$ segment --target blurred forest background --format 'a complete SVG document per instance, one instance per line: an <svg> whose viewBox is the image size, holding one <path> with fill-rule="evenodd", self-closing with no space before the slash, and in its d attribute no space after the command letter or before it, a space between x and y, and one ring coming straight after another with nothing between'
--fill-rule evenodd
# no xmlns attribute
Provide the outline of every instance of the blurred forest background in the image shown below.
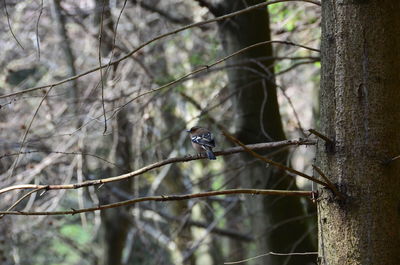
<svg viewBox="0 0 400 265"><path fill-rule="evenodd" d="M147 41L158 38L121 61L58 85L0 98L0 188L21 184L69 184L121 175L164 159L195 154L185 130L198 124L213 130L217 144L216 151L234 146L221 133L221 125L241 141L247 144L308 137L307 129L314 128L318 119L319 53L306 47L318 49L320 44L320 7L308 1L276 3L225 19L192 27L161 38L156 37L191 24L219 17L266 1L246 0L168 0L125 1L103 0L29 0L25 1L7 0L0 3L2 10L0 44L0 96L54 83L109 63L130 53ZM266 255L270 252L293 253L317 251L315 206L308 198L254 195L234 195L165 202L144 202L129 206L73 215L49 216L4 216L0 221L0 264L216 264L253 258L239 264L315 264L316 255ZM124 181L74 190L52 190L33 193L16 206L15 211L51 211L87 208L144 196L197 193L204 191L240 188L312 190L311 183L269 166L247 153L217 156L217 161L201 160L170 164ZM264 151L263 155L311 175L315 149L311 146L294 146ZM1 194L0 207L5 211L28 191L14 191ZM239 50L259 42L268 42L232 57L212 67L205 67ZM269 40L278 40L283 42L270 44Z"/></svg>

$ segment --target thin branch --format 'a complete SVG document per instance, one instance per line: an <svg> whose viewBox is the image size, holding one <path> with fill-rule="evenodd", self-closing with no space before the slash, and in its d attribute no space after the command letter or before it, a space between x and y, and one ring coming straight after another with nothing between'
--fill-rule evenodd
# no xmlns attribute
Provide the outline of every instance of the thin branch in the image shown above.
<svg viewBox="0 0 400 265"><path fill-rule="evenodd" d="M214 217L214 219L207 228L205 232L203 233L201 237L197 238L191 245L184 253L182 258L182 262L183 264L187 264L187 262L198 248L199 248L204 241L209 235L211 233L212 229L216 227L221 220L225 218L225 217L235 206L237 202L237 200L228 205L227 207L224 207L224 211L221 215L217 216Z"/></svg>
<svg viewBox="0 0 400 265"><path fill-rule="evenodd" d="M301 47L306 49L315 50L315 49L288 41L272 40L270 41L266 41L254 44L244 48L229 55L220 59L213 63L208 65L202 66L199 68L182 76L181 77L161 86L157 88L153 89L151 89L136 96L126 102L126 103L119 107L119 108L123 108L127 105L139 98L148 94L150 94L161 90L176 84L182 81L183 81L190 76L191 76L200 72L207 71L212 67L225 61L237 55L256 47L272 43L278 43L296 46Z"/></svg>
<svg viewBox="0 0 400 265"><path fill-rule="evenodd" d="M170 82L157 88L146 91L141 94L137 95L130 99L125 103L119 106L112 110L108 110L107 113L114 112L109 119L114 117L120 110L135 100L141 97L161 90L176 84L188 80L187 78L200 72L208 71L210 68L227 60L234 56L253 48L271 43L281 43L290 45L299 46L305 48L301 45L290 42L275 40L271 40L273 41L268 41L257 43L253 45L244 48L213 63L209 65L202 66L199 68L182 76L181 77ZM97 119L102 118L103 114L97 116L83 124L73 132L70 135L80 130L85 126ZM4 97L0 95L0 98ZM108 64L110 65L114 63Z"/></svg>
<svg viewBox="0 0 400 265"><path fill-rule="evenodd" d="M213 233L223 236L229 237L234 239L237 240L248 242L254 241L254 237L247 233L240 233L239 231L232 229L213 227L211 231ZM208 229L206 228L210 226L208 224L198 221L190 219L185 220L185 225L195 226L198 227ZM161 212L156 212L157 214L166 219L170 221L170 220L177 221L181 221L182 219L178 217L174 216ZM150 210L154 211L154 208Z"/></svg>
<svg viewBox="0 0 400 265"><path fill-rule="evenodd" d="M150 44L158 40L166 37L194 27L198 27L207 24L223 20L239 15L261 8L265 7L269 5L284 2L290 2L294 0L276 0L274 1L264 2L253 6L212 19L191 24L158 36L153 38L148 41L143 43L133 50L124 56L112 62L111 65L116 64L130 57L137 52ZM0 95L0 98L4 98L38 90L44 88L52 86L56 87L67 82L71 81L99 70L99 67L96 67L79 74L48 85L40 86L27 89L16 92L11 93L4 95ZM303 45L295 44L297 46L311 50L316 52L320 52L320 50L308 47ZM302 2L306 2L318 5L320 5L320 2L311 0L301 0ZM290 42L282 42L280 43L284 43L294 45L294 43ZM101 68L105 68L109 65L103 65Z"/></svg>
<svg viewBox="0 0 400 265"><path fill-rule="evenodd" d="M270 252L263 254L250 258L242 260L230 262L224 262L224 264L237 264L247 262L256 259L266 256L270 255L275 256L294 256L313 255L318 255L318 252L306 252L294 253L296 252L288 253L283 253Z"/></svg>
<svg viewBox="0 0 400 265"><path fill-rule="evenodd" d="M400 158L400 155L394 157L390 159L389 159L386 161L384 161L384 164L387 164L385 165L389 164L394 161Z"/></svg>
<svg viewBox="0 0 400 265"><path fill-rule="evenodd" d="M142 168L129 173L113 177L108 178L91 180L79 183L72 184L52 185L46 185L24 184L7 187L0 190L0 194L13 190L46 188L46 190L69 189L76 189L84 187L104 184L123 180L137 176L154 169L170 164L174 163L191 161L194 160L205 159L208 157L204 154L200 154L192 156L190 155L183 157L176 157L163 160L146 166ZM313 141L301 139L299 140L289 140L274 142L254 144L245 146L248 150L261 150L294 145L313 145L316 143ZM234 147L228 149L214 152L216 156L229 155L236 153L243 152L247 151L242 147Z"/></svg>
<svg viewBox="0 0 400 265"><path fill-rule="evenodd" d="M239 194L262 195L273 195L296 196L311 196L312 192L310 191L300 191L278 190L252 189L230 189L232 190L212 191L192 194L178 195L170 195L152 196L133 199L110 204L100 205L96 207L87 208L81 209L74 209L67 211L41 212L33 212L11 211L0 211L0 215L67 215L72 215L80 213L89 212L113 208L130 205L145 201L171 201L186 200L196 198L200 198L214 196L226 195Z"/></svg>
<svg viewBox="0 0 400 265"><path fill-rule="evenodd" d="M31 150L27 151L12 153L6 153L2 155L0 155L0 160L6 157L16 156L20 154L24 154L41 153L46 153L50 154L51 153L69 155L77 155L88 156L93 157L105 162L118 168L120 168L117 164L110 161L100 156L94 154L82 152L76 152L56 151L52 151Z"/></svg>
<svg viewBox="0 0 400 265"><path fill-rule="evenodd" d="M48 95L51 91L53 87L51 86L46 92L44 96L42 98L33 115L24 133L20 146L17 157L13 163L9 176L10 177L12 176L14 171L18 164L20 155L26 140L28 134L30 130L34 120L38 113L41 106Z"/></svg>
<svg viewBox="0 0 400 265"><path fill-rule="evenodd" d="M230 140L235 143L241 146L245 151L249 153L255 157L267 163L289 172L307 179L327 187L329 186L328 184L317 179L313 177L301 172L294 169L286 166L282 164L269 159L257 153L250 149L245 145L237 139L225 131L223 131L223 135Z"/></svg>
<svg viewBox="0 0 400 265"><path fill-rule="evenodd" d="M19 199L8 208L7 207L7 211L9 211L13 209L15 207L26 198L32 194L41 190L46 189L43 187L41 188L35 189L31 191L28 192ZM0 217L0 219L5 215L3 214L1 214Z"/></svg>
<svg viewBox="0 0 400 265"><path fill-rule="evenodd" d="M39 15L36 23L36 41L38 53L38 59L40 62L40 54L41 56L40 50L40 46L39 29L39 24L41 16L43 12L43 0L41 0L40 9Z"/></svg>
<svg viewBox="0 0 400 265"><path fill-rule="evenodd" d="M111 56L109 64L109 67L111 62L111 57L112 59L114 55L114 51L116 46L116 39L118 28L119 22L127 3L127 0L125 0L117 18L114 30L112 45Z"/></svg>
<svg viewBox="0 0 400 265"><path fill-rule="evenodd" d="M326 151L330 153L334 153L335 151L335 141L330 139L330 138L317 131L314 129L309 129L308 131L312 134L313 134L325 141L325 147Z"/></svg>
<svg viewBox="0 0 400 265"><path fill-rule="evenodd" d="M191 21L191 19L187 17L181 17L183 18L177 17L175 17L175 16L164 11L164 10L142 0L139 1L135 0L130 1L138 5L144 9L149 11L152 12L157 13L161 16L165 18L171 22L174 23L183 24L192 22Z"/></svg>
<svg viewBox="0 0 400 265"><path fill-rule="evenodd" d="M103 0L103 4L100 22L100 30L98 38L99 40L98 56L99 66L100 79L101 87L101 101L104 119L104 129L103 133L104 135L107 131L107 120L105 107L104 96L104 84L102 68L101 57L101 53L102 45L101 47L102 42L103 30L103 25L105 6L105 0Z"/></svg>
<svg viewBox="0 0 400 265"><path fill-rule="evenodd" d="M286 73L298 67L299 66L307 64L311 64L317 62L317 60L310 60L308 61L304 61L296 63L295 63L287 68L283 70L276 73L275 72L275 76L281 75Z"/></svg>
<svg viewBox="0 0 400 265"><path fill-rule="evenodd" d="M19 41L13 31L12 28L10 20L10 18L7 7L6 0L3 0L4 8L7 19L8 26L11 33L13 37L19 46L24 50L24 48Z"/></svg>
<svg viewBox="0 0 400 265"><path fill-rule="evenodd" d="M322 170L315 165L312 165L313 169L315 169L318 173L326 182L328 186L332 191L340 200L344 200L345 199L344 195L340 192L339 191L337 188L329 179L322 171Z"/></svg>
<svg viewBox="0 0 400 265"><path fill-rule="evenodd" d="M314 129L309 129L308 131L312 134L313 134L320 138L326 142L330 144L334 144L334 141L332 140L328 137L319 132Z"/></svg>
<svg viewBox="0 0 400 265"><path fill-rule="evenodd" d="M261 104L261 108L259 112L260 114L259 123L261 131L266 139L270 141L273 141L273 138L269 135L265 129L264 118L265 111L267 102L268 100L268 96L267 87L265 79L263 79L262 78L261 83L263 90L263 100Z"/></svg>
<svg viewBox="0 0 400 265"><path fill-rule="evenodd" d="M254 237L246 232L242 232L232 229L214 227L211 231L212 233L232 238L237 240L249 242L254 241ZM150 211L154 213L160 217L165 219L166 222L173 221L177 221L181 222L183 218L171 214L166 211L160 210L156 210L152 207L143 203L140 207L145 210ZM114 186L112 187L106 186L114 196L115 195L117 199L122 200L128 200L133 198L129 193L122 190ZM207 229L210 226L207 223L199 221L194 220L189 217L184 219L184 225L194 226ZM227 198L221 198L222 201L227 201ZM220 198L208 198L211 199L217 200ZM150 216L149 218L153 220Z"/></svg>
<svg viewBox="0 0 400 265"><path fill-rule="evenodd" d="M304 130L301 124L301 122L297 112L291 99L287 94L285 89L282 86L275 84L279 89L283 95L286 99L290 107L291 108L294 115L295 119L297 123L297 125L302 136L306 136L304 132Z"/></svg>

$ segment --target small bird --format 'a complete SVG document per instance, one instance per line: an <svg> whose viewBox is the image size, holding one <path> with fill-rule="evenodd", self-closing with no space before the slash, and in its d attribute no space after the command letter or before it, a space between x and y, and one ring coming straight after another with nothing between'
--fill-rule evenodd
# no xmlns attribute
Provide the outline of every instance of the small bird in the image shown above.
<svg viewBox="0 0 400 265"><path fill-rule="evenodd" d="M205 152L206 152L207 156L210 160L216 160L216 157L212 150L215 146L215 142L213 134L207 129L198 126L194 126L196 127L193 127L189 130L186 131L190 133L190 137L192 145L196 151L200 153Z"/></svg>

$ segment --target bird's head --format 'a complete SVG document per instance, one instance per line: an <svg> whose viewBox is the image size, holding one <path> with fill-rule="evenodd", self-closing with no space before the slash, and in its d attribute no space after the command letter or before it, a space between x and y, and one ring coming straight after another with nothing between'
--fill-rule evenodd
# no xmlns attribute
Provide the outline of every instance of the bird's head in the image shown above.
<svg viewBox="0 0 400 265"><path fill-rule="evenodd" d="M185 131L189 133L194 133L198 130L202 128L198 126L195 126L193 127L188 130Z"/></svg>

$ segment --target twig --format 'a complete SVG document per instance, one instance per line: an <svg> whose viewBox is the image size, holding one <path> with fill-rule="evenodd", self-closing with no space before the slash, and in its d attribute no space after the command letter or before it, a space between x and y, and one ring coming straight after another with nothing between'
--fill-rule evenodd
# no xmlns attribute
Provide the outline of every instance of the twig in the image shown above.
<svg viewBox="0 0 400 265"><path fill-rule="evenodd" d="M314 129L309 129L308 131L312 134L313 134L324 140L326 142L330 144L330 145L334 144L334 141L332 140L328 137L319 132Z"/></svg>
<svg viewBox="0 0 400 265"><path fill-rule="evenodd" d="M309 49L313 50L315 49L309 47L298 44L292 42L277 40L273 40L269 41L266 41L254 44L244 48L229 55L209 65L202 66L199 68L182 76L181 77L161 86L157 88L149 90L133 97L133 98L127 101L126 103L119 107L120 109L125 107L127 105L139 98L148 94L150 94L161 90L176 84L180 82L185 80L187 77L191 76L200 72L207 71L212 67L225 61L239 54L249 50L256 47L272 43L278 43L297 46L307 49Z"/></svg>
<svg viewBox="0 0 400 265"><path fill-rule="evenodd" d="M192 243L190 247L184 252L182 260L182 264L187 264L188 259L192 258L191 257L209 235L211 232L230 211L236 206L237 200L236 200L226 207L224 208L224 212L213 220L209 225L206 230L202 235L202 236Z"/></svg>
<svg viewBox="0 0 400 265"><path fill-rule="evenodd" d="M307 255L318 255L318 252L310 252L292 253L283 253L270 252L263 254L250 258L242 260L230 262L224 262L224 264L236 264L243 263L249 261L266 256L270 255L277 256L300 256Z"/></svg>
<svg viewBox="0 0 400 265"><path fill-rule="evenodd" d="M9 211L13 209L15 207L22 201L27 197L34 193L39 191L45 189L45 187L40 187L42 188L35 189L33 190L28 192L19 199L6 210ZM3 214L1 214L0 217L0 219L5 215Z"/></svg>
<svg viewBox="0 0 400 265"><path fill-rule="evenodd" d="M400 158L400 155L394 157L390 159L389 159L386 161L384 161L384 164L387 164L385 165L389 164L394 161Z"/></svg>
<svg viewBox="0 0 400 265"><path fill-rule="evenodd" d="M23 154L42 153L48 153L48 154L52 153L56 154L73 155L77 155L88 156L96 158L102 161L114 166L118 168L120 168L117 164L110 161L104 158L94 154L82 152L71 152L61 151L35 150L28 150L30 151L26 151L14 153L6 153L2 155L0 155L0 160L6 157L15 156L20 155L18 154Z"/></svg>
<svg viewBox="0 0 400 265"><path fill-rule="evenodd" d="M19 41L13 31L12 28L9 15L7 7L6 0L3 0L4 9L6 14L8 26L11 33L13 37L19 46L24 50L24 48Z"/></svg>
<svg viewBox="0 0 400 265"><path fill-rule="evenodd" d="M241 146L245 151L249 153L255 157L267 163L275 166L279 168L297 175L307 179L324 186L328 186L328 184L317 179L313 177L301 172L294 169L286 166L282 164L269 159L257 153L250 149L245 145L237 139L225 131L223 131L223 135L233 142Z"/></svg>
<svg viewBox="0 0 400 265"><path fill-rule="evenodd" d="M287 68L283 70L276 73L275 72L275 76L281 75L286 73L296 68L297 67L302 65L314 63L318 61L319 60L313 59L315 60L304 61L300 61L302 62L295 63Z"/></svg>
<svg viewBox="0 0 400 265"><path fill-rule="evenodd" d="M12 177L14 171L18 164L20 155L22 151L24 145L28 134L35 119L38 113L41 106L48 95L51 91L53 87L52 85L46 92L39 103L26 129L22 138L22 139L18 153L18 154L15 160L12 165L11 172L10 170L9 178Z"/></svg>
<svg viewBox="0 0 400 265"><path fill-rule="evenodd" d="M109 119L113 117L119 110L125 107L132 102L137 99L148 94L158 91L178 83L186 80L190 76L203 71L208 70L212 67L225 61L234 56L251 49L259 46L271 43L281 43L285 44L298 46L303 47L303 46L290 42L275 40L271 40L273 41L268 41L257 43L253 45L244 48L215 62L209 65L201 67L193 71L188 73L177 79L159 87L155 89L152 89L141 94L135 96L122 105L117 107L116 110L110 110L105 113L114 111L114 113ZM71 134L78 131L91 122L100 118L104 115L102 114L97 116L93 119L83 124L79 127L73 132ZM11 95L21 94L19 92L15 92L7 95L1 96L0 94L0 99ZM61 81L54 85L58 85L65 82ZM107 65L107 66L111 65L115 63L115 61ZM38 88L43 88L42 86ZM102 67L106 67L105 65Z"/></svg>
<svg viewBox="0 0 400 265"><path fill-rule="evenodd" d="M239 231L232 229L213 227L210 233L214 233L219 235L229 237L238 240L246 242L250 242L254 241L254 237L253 236L249 234L244 232L242 233ZM210 226L208 224L198 221L190 219L185 220L185 225L193 226L208 229L206 228ZM166 219L169 221L173 220L174 221L181 221L183 220L179 217L171 215L161 212L156 212L158 215ZM151 209L152 212L155 209Z"/></svg>
<svg viewBox="0 0 400 265"><path fill-rule="evenodd" d="M301 122L297 112L290 97L287 94L285 90L282 86L278 85L275 85L279 88L283 95L286 99L288 103L291 108L294 115L295 119L296 120L299 131L302 134L300 135L306 136L304 132L304 130L301 124Z"/></svg>
<svg viewBox="0 0 400 265"><path fill-rule="evenodd" d="M104 96L104 82L102 68L103 68L101 60L101 53L102 45L101 47L102 42L103 32L103 23L105 7L105 0L103 0L102 13L101 12L100 26L100 30L98 38L99 40L98 56L99 66L100 79L101 87L101 101L104 119L104 128L103 135L106 134L107 130L107 120L105 107Z"/></svg>
<svg viewBox="0 0 400 265"><path fill-rule="evenodd" d="M142 168L129 173L113 177L101 179L91 180L79 183L72 184L52 185L46 185L24 184L7 187L0 190L0 194L14 190L43 188L44 186L47 190L66 189L76 189L89 186L99 185L107 183L119 181L134 177L142 174L149 171L172 163L192 161L192 160L205 159L208 157L203 154L198 155L181 157L176 157L163 160L146 166ZM316 142L308 140L301 139L303 140L289 140L274 142L254 144L246 146L247 150L259 150L268 149L293 145L314 145ZM216 156L228 155L232 154L247 151L242 147L235 147L220 151L214 152Z"/></svg>
<svg viewBox="0 0 400 265"><path fill-rule="evenodd" d="M145 201L169 201L186 200L196 198L225 195L240 194L263 195L273 195L296 196L311 196L312 191L300 191L278 190L252 189L230 189L232 190L212 191L192 194L180 195L154 196L138 198L104 205L100 205L96 207L87 208L81 209L73 209L69 211L40 212L33 212L11 211L0 211L1 215L65 215L72 215L85 212L90 212L112 208L130 205Z"/></svg>
<svg viewBox="0 0 400 265"><path fill-rule="evenodd" d="M151 12L157 13L158 14L162 17L166 18L168 20L173 23L183 24L191 22L191 21L189 18L185 17L179 18L181 17L175 17L174 15L170 14L163 9L155 6L149 2L150 3L146 3L146 1L140 0L141 1L135 0L131 0L131 2L138 5L142 8Z"/></svg>
<svg viewBox="0 0 400 265"><path fill-rule="evenodd" d="M326 182L328 186L327 187L331 189L334 194L341 200L344 200L345 198L344 196L329 179L322 171L322 170L315 165L312 165L313 169L315 169L318 173Z"/></svg>
<svg viewBox="0 0 400 265"><path fill-rule="evenodd" d="M274 1L270 1L251 6L247 8L234 12L212 19L191 24L158 36L153 38L148 41L143 43L133 50L124 56L112 62L111 64L116 64L124 60L129 58L140 50L152 43L158 40L166 37L194 27L198 27L207 24L220 21L255 10L261 8L265 7L269 5L278 3L283 2L290 2L294 0L276 0ZM3 95L0 95L0 98L5 98L25 93L52 86L56 87L67 82L71 81L99 70L99 67L96 67L79 74L57 82L47 85L35 87ZM316 52L320 52L320 50L302 45L297 44L297 46L311 50ZM306 2L318 5L320 5L320 2L311 0L301 0L302 2ZM295 45L291 42L285 42L286 44L290 44ZM109 65L103 65L101 68L105 68Z"/></svg>
<svg viewBox="0 0 400 265"><path fill-rule="evenodd" d="M38 59L40 62L40 54L41 56L40 50L40 46L39 29L39 24L40 20L43 10L43 0L41 0L40 9L39 15L36 23L36 41L38 53Z"/></svg>

